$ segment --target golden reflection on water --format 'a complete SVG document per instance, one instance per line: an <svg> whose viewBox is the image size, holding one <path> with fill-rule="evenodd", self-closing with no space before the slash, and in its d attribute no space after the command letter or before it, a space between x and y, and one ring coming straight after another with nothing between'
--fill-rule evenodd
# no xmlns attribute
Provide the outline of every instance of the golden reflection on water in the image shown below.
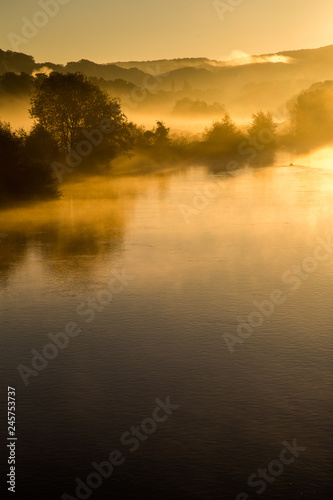
<svg viewBox="0 0 333 500"><path fill-rule="evenodd" d="M307 166L261 168L241 170L230 176L218 177L209 174L209 169L199 167L157 175L113 177L96 177L62 185L62 199L3 211L0 220L0 233L8 234L7 238L2 238L0 246L0 275L3 281L19 262L28 260L34 274L45 272L45 267L55 275L87 280L91 272L97 273L94 261L99 258L98 277L103 279L103 269L113 260L120 258L127 252L134 268L150 270L145 275L146 285L164 277L168 279L172 273L174 286L181 287L181 274L196 261L203 267L205 260L214 272L213 260L227 263L226 273L235 274L246 262L246 267L257 266L259 256L263 262L273 258L275 248L283 255L282 241L292 254L296 255L301 246L310 246L318 231L318 220L330 222L333 185L333 148L328 148L296 160ZM214 197L186 223L179 208L182 203L192 208L194 200L206 185L212 185L218 181L219 193ZM275 255L273 259L283 265L283 257ZM265 272L271 273L269 266Z"/></svg>
<svg viewBox="0 0 333 500"><path fill-rule="evenodd" d="M166 188L167 180L162 178L154 179L150 177L137 177L115 178L111 179L95 177L62 186L63 197L59 200L33 204L23 207L9 209L2 211L0 222L0 233L7 236L1 238L0 257L0 269L4 272L21 260L27 257L35 261L41 258L56 272L63 273L68 267L71 272L76 268L80 268L83 276L87 271L90 265L89 257L94 257L115 252L121 247L127 223L134 212L136 200L153 184L157 186L159 194L163 196Z"/></svg>
<svg viewBox="0 0 333 500"><path fill-rule="evenodd" d="M324 168L333 169L333 147L328 147L316 150L309 154L301 155L297 156L295 159L299 165L307 165L307 166Z"/></svg>

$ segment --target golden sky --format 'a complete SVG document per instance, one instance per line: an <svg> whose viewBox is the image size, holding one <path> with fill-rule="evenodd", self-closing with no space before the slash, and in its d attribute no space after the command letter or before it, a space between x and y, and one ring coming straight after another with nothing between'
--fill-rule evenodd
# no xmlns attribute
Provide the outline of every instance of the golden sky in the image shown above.
<svg viewBox="0 0 333 500"><path fill-rule="evenodd" d="M185 57L207 57L220 60L228 57L234 50L252 54L272 53L283 50L320 47L333 43L332 25L333 11L333 0L121 0L0 0L1 10L1 27L0 48L14 50L33 55L38 62L49 61L63 63L84 58L99 62L106 62Z"/></svg>

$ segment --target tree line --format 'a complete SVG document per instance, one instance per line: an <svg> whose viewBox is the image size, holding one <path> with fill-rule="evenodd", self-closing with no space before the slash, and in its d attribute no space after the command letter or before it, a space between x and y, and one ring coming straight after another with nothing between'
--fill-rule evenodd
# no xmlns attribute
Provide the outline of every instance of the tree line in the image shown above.
<svg viewBox="0 0 333 500"><path fill-rule="evenodd" d="M53 73L48 76L40 75L35 79L31 97L30 116L35 120L34 125L29 133L23 130L13 131L8 123L0 122L0 190L2 203L21 200L53 198L60 196L60 186L64 173L73 171L74 167L80 165L80 172L84 174L100 172L109 167L118 155L130 156L138 152L155 161L184 161L192 164L206 162L221 170L229 170L231 165L237 166L247 163L270 164L278 147L285 146L303 150L323 145L331 141L330 127L333 117L328 103L332 102L333 82L327 82L313 86L289 103L290 119L285 130L278 133L272 114L260 111L252 116L252 121L246 128L240 129L227 113L205 130L199 139L172 136L168 127L161 121L156 121L156 126L149 130L128 120L121 108L120 102L81 73ZM15 77L7 76L3 84L15 83ZM24 85L31 86L30 78Z"/></svg>

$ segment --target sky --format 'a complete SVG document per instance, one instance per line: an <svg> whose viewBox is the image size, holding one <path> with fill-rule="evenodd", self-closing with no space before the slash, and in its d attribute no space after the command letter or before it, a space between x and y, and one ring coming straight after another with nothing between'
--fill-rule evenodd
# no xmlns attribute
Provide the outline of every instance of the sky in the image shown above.
<svg viewBox="0 0 333 500"><path fill-rule="evenodd" d="M229 58L237 50L251 55L273 53L280 51L307 48L314 48L333 44L332 24L333 12L333 0L116 0L0 0L1 11L0 26L0 49L12 50L32 55L37 62L51 61L57 63L87 59L100 63L123 61L166 59L189 57L206 57L219 60Z"/></svg>

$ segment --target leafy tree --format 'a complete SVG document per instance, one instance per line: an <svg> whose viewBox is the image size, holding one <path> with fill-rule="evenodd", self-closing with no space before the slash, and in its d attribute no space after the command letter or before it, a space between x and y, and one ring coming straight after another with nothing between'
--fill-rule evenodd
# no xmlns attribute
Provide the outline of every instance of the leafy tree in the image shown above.
<svg viewBox="0 0 333 500"><path fill-rule="evenodd" d="M28 95L33 90L34 86L34 78L28 74L22 73L19 75L12 72L8 72L1 76L0 77L0 89L5 93L18 96L24 95Z"/></svg>
<svg viewBox="0 0 333 500"><path fill-rule="evenodd" d="M155 134L154 132L150 130L146 130L143 134L143 139L142 144L144 145L153 146L155 142Z"/></svg>
<svg viewBox="0 0 333 500"><path fill-rule="evenodd" d="M158 148L165 149L164 146L170 145L171 141L169 136L170 128L166 127L162 121L157 121L155 127L151 130L146 130L143 126L139 126L132 123L129 124L134 145L139 146L158 149Z"/></svg>
<svg viewBox="0 0 333 500"><path fill-rule="evenodd" d="M68 151L75 148L80 140L87 139L83 133L97 129L107 120L109 131L104 137L107 141L110 148L114 154L120 150L127 150L129 137L126 131L126 117L122 112L118 101L110 96L88 80L83 74L77 73L62 74L54 72L44 79L40 81L31 99L30 115L47 131L53 136L60 148Z"/></svg>
<svg viewBox="0 0 333 500"><path fill-rule="evenodd" d="M152 131L148 130L142 125L138 125L132 122L128 122L128 130L130 134L131 139L131 143L135 146L141 147L152 146L154 143L155 135Z"/></svg>
<svg viewBox="0 0 333 500"><path fill-rule="evenodd" d="M5 172L8 168L7 162L10 163L17 160L19 151L22 143L22 139L19 135L12 132L11 128L9 123L0 121L0 151L2 160L0 166L1 164L1 173Z"/></svg>
<svg viewBox="0 0 333 500"><path fill-rule="evenodd" d="M0 199L1 203L8 201L22 201L34 199L45 199L57 197L59 195L58 186L50 166L40 158L30 156L27 146L27 134L22 131L14 132L11 129L9 124L0 121L0 155L2 160L0 164Z"/></svg>
<svg viewBox="0 0 333 500"><path fill-rule="evenodd" d="M307 150L328 144L333 142L333 136L332 132L333 122L333 82L329 81L316 83L307 90L298 95L289 105L290 111L290 120L292 141L296 147L302 150Z"/></svg>
<svg viewBox="0 0 333 500"><path fill-rule="evenodd" d="M155 136L155 144L158 145L164 145L168 144L170 141L169 135L170 129L169 127L168 129L162 121L157 121L157 126L154 128L153 132Z"/></svg>
<svg viewBox="0 0 333 500"><path fill-rule="evenodd" d="M31 158L37 160L41 160L50 163L54 160L58 153L58 148L57 144L55 140L49 132L40 124L36 124L29 133L26 137L25 142L25 150L27 155Z"/></svg>
<svg viewBox="0 0 333 500"><path fill-rule="evenodd" d="M273 116L271 112L265 113L261 111L252 115L252 121L250 126L248 130L248 135L252 138L259 140L264 137L265 149L272 149L276 147L276 131L277 125L274 121Z"/></svg>
<svg viewBox="0 0 333 500"><path fill-rule="evenodd" d="M238 129L235 123L233 122L228 114L225 114L224 118L220 121L215 121L210 128L206 128L204 135L204 140L211 150L212 152L216 152L229 154L237 152L237 148L244 139L242 132Z"/></svg>
<svg viewBox="0 0 333 500"><path fill-rule="evenodd" d="M225 111L225 107L219 103L208 104L204 101L198 99L194 100L190 98L186 97L176 101L173 110L173 114L178 115L184 116L191 115L201 116L212 115L222 115Z"/></svg>

